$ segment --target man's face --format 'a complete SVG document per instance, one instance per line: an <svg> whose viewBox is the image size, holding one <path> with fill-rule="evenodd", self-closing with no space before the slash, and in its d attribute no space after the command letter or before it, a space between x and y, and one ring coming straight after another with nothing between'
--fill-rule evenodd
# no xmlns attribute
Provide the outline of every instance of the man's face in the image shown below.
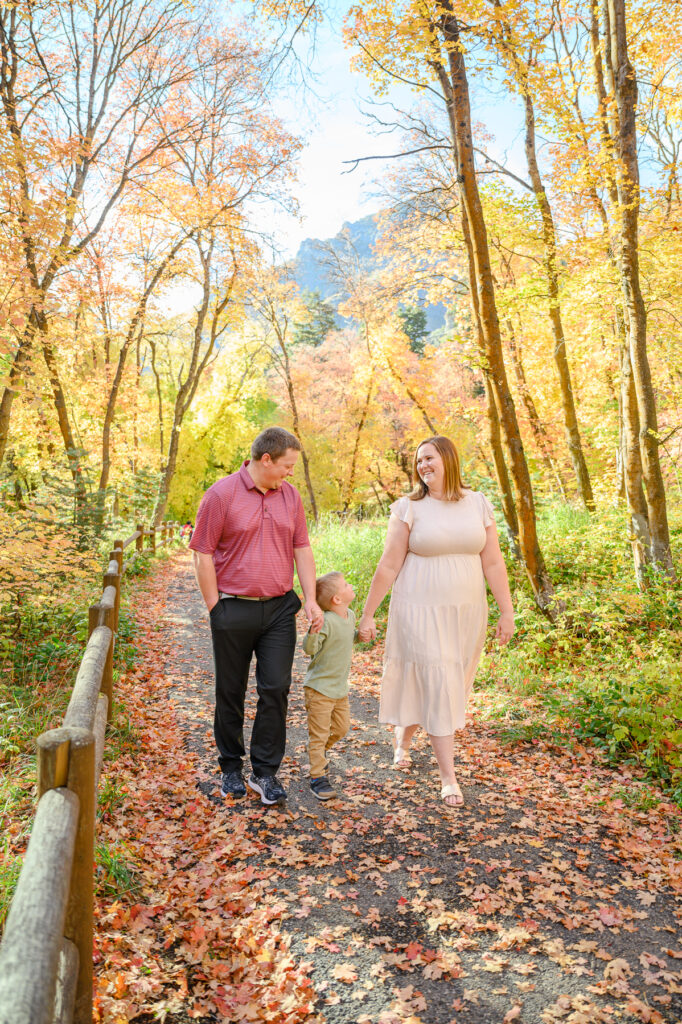
<svg viewBox="0 0 682 1024"><path fill-rule="evenodd" d="M264 486L268 489L278 489L286 478L292 476L297 462L299 453L293 449L287 449L283 455L273 461L268 453L264 454L260 461L260 475Z"/></svg>

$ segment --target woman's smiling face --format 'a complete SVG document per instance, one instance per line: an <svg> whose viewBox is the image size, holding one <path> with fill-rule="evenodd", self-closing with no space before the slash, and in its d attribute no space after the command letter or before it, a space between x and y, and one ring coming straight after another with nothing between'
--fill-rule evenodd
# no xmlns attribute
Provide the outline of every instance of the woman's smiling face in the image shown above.
<svg viewBox="0 0 682 1024"><path fill-rule="evenodd" d="M438 493L442 490L444 479L444 465L441 455L433 444L425 443L419 447L417 454L417 472L429 491Z"/></svg>

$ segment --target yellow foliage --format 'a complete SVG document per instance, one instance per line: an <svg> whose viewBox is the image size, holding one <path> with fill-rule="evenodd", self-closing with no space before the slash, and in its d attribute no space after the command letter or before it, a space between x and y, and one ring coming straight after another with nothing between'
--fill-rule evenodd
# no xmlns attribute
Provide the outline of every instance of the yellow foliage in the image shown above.
<svg viewBox="0 0 682 1024"><path fill-rule="evenodd" d="M77 533L57 517L57 510L50 506L34 506L29 509L12 509L0 508L0 610L15 620L21 619L23 605L29 603L34 608L74 603L84 603L94 599L97 578L101 568L101 555L94 544L81 550Z"/></svg>

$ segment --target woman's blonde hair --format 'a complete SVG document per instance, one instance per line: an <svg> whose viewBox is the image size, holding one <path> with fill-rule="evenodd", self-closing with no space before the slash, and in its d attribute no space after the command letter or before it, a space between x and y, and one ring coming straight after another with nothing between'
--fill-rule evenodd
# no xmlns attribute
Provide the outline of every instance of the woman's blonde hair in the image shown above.
<svg viewBox="0 0 682 1024"><path fill-rule="evenodd" d="M462 498L467 487L462 480L459 456L453 443L449 438L439 435L420 441L415 450L412 474L414 487L408 498L412 500L422 500L428 493L428 487L420 477L417 470L418 455L420 448L426 444L432 444L441 456L444 466L443 499L450 501L457 501Z"/></svg>

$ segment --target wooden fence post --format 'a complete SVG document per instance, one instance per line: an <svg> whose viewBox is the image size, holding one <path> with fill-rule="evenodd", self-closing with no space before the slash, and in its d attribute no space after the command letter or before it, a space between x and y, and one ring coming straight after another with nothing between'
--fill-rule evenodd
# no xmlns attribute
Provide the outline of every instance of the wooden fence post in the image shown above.
<svg viewBox="0 0 682 1024"><path fill-rule="evenodd" d="M116 624L117 615L115 606L111 607L104 606L101 624L107 626L111 629L112 635L102 673L102 677L100 691L107 699L107 721L111 721L113 705L113 661L116 633Z"/></svg>
<svg viewBox="0 0 682 1024"><path fill-rule="evenodd" d="M136 551L143 551L145 531L144 524L140 523L136 527L136 531L138 531L139 535L136 540Z"/></svg>
<svg viewBox="0 0 682 1024"><path fill-rule="evenodd" d="M79 955L79 966L74 1009L74 1024L92 1024L94 909L94 880L93 869L95 842L95 739L92 730L72 727L68 730L70 734L70 750L68 780L68 788L79 797L80 811L71 878L70 896L65 928L65 937L74 943Z"/></svg>
<svg viewBox="0 0 682 1024"><path fill-rule="evenodd" d="M88 623L88 639L94 630L101 624L100 620L101 616L101 607L99 603L89 606Z"/></svg>
<svg viewBox="0 0 682 1024"><path fill-rule="evenodd" d="M117 636L118 628L121 592L123 565L123 550L115 548L110 554L110 562L109 567L111 570L111 561L116 561L118 568L117 574L113 582L116 592L115 606L113 619L105 615L104 624L110 627ZM112 672L113 670L113 646L115 641L112 637ZM111 694L109 694L109 713L111 710ZM106 580L109 573L105 578L104 586L107 586Z"/></svg>
<svg viewBox="0 0 682 1024"><path fill-rule="evenodd" d="M162 534L161 537L161 542L163 546L166 546L168 538L168 524L165 520L161 525Z"/></svg>
<svg viewBox="0 0 682 1024"><path fill-rule="evenodd" d="M151 551L156 554L156 528L152 526L149 531L150 543Z"/></svg>
<svg viewBox="0 0 682 1024"><path fill-rule="evenodd" d="M117 560L114 568L112 568L112 560L110 560L108 564L107 570L103 575L103 589L109 586L114 586L116 589L120 580L120 572Z"/></svg>
<svg viewBox="0 0 682 1024"><path fill-rule="evenodd" d="M48 790L67 786L68 778L70 739L71 733L69 729L61 727L43 733L37 738L38 800Z"/></svg>
<svg viewBox="0 0 682 1024"><path fill-rule="evenodd" d="M118 616L120 600L121 568L118 559L112 560L109 563L107 572L103 575L103 590L110 586L114 586L116 593L116 597L114 606L115 610L114 622L115 622L114 630L116 630L118 625ZM112 561L116 561L116 571L112 571Z"/></svg>

